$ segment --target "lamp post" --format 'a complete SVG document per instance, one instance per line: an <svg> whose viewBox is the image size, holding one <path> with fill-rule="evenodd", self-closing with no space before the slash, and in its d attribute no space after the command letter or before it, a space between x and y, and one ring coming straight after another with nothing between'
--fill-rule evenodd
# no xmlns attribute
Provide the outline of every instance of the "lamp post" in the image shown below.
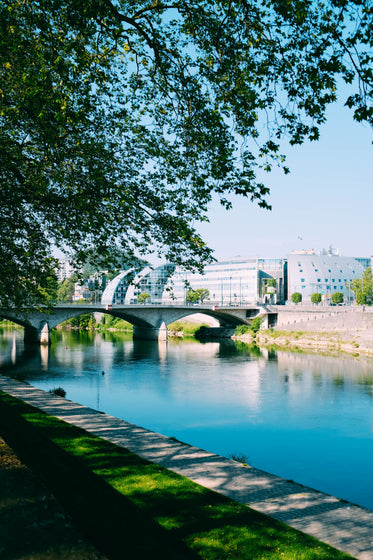
<svg viewBox="0 0 373 560"><path fill-rule="evenodd" d="M232 277L231 276L229 277L230 281L230 292L229 305L231 306L231 284Z"/></svg>

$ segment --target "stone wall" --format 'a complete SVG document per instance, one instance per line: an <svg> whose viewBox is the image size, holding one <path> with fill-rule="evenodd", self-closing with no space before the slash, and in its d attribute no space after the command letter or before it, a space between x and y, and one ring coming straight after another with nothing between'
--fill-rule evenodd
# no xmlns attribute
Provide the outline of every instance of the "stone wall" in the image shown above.
<svg viewBox="0 0 373 560"><path fill-rule="evenodd" d="M369 308L355 307L343 307L335 309L326 306L322 308L284 309L277 308L278 315L275 330L325 331L340 330L349 331L373 327L373 310Z"/></svg>

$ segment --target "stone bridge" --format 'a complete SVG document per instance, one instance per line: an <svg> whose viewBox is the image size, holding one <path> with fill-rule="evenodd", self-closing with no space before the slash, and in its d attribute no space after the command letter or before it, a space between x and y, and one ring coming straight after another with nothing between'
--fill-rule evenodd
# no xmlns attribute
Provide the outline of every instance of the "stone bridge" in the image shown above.
<svg viewBox="0 0 373 560"><path fill-rule="evenodd" d="M250 324L253 318L260 316L263 320L263 327L268 327L273 321L275 313L269 313L264 305L249 305L237 307L230 306L222 307L207 305L142 305L138 304L106 306L100 305L85 305L63 304L54 306L51 310L27 312L0 308L0 317L15 322L25 328L25 343L39 342L43 344L50 344L50 331L64 321L83 314L92 313L105 313L126 320L134 326L133 335L135 339L167 340L167 325L180 319L196 313L201 313L212 317L218 321L220 327L235 327L241 324Z"/></svg>

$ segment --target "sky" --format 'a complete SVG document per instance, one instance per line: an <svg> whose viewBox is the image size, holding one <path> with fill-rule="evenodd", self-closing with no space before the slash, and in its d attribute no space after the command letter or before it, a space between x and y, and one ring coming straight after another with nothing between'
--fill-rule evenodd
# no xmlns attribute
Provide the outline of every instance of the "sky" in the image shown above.
<svg viewBox="0 0 373 560"><path fill-rule="evenodd" d="M327 121L321 129L320 141L306 143L301 146L283 148L291 174L285 175L280 169L265 175L264 179L271 190L268 201L272 206L272 211L264 210L248 200L237 197L233 198L234 209L227 212L216 201L212 204L209 214L211 222L197 227L207 244L215 250L214 255L218 260L238 256L255 256L271 258L285 257L292 250L309 249L320 251L331 246L345 256L368 257L373 255L373 130L369 125L353 122L352 112L340 102L332 105L328 110Z"/></svg>

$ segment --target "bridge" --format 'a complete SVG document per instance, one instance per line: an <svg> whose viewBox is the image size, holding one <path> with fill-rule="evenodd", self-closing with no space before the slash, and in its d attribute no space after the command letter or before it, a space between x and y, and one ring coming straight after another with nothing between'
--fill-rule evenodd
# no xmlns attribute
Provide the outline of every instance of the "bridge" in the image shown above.
<svg viewBox="0 0 373 560"><path fill-rule="evenodd" d="M158 340L167 340L167 325L193 314L200 313L210 316L219 321L219 327L234 328L238 325L245 324L250 325L253 318L260 317L263 321L263 328L271 325L277 313L270 312L264 305L257 304L241 306L221 306L203 304L195 305L171 305L139 304L106 306L99 304L80 305L68 304L55 305L51 310L32 311L18 310L0 308L0 317L14 322L24 327L25 331L25 343L33 343L50 344L50 331L63 322L79 315L90 313L105 313L125 320L133 325L133 339Z"/></svg>

